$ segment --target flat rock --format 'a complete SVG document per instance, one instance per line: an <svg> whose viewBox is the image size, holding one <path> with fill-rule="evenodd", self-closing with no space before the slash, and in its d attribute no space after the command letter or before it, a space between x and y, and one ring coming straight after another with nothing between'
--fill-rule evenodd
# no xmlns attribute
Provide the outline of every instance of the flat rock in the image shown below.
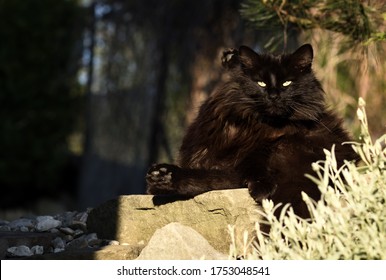
<svg viewBox="0 0 386 280"><path fill-rule="evenodd" d="M247 189L233 189L231 190L211 191L186 200L174 197L164 197L148 195L134 195L120 196L101 205L90 212L88 217L87 224L89 232L96 232L99 238L115 240L133 246L147 244L157 229L161 228L170 223L176 222L192 228L200 234L217 250L228 255L230 248L231 240L227 225L235 225L235 235L236 245L242 248L244 231L248 232L250 236L254 236L255 223L261 218L258 212L260 208L250 196Z"/></svg>
<svg viewBox="0 0 386 280"><path fill-rule="evenodd" d="M228 259L228 255L220 253L211 246L205 238L196 231L189 227L176 223L171 223L156 231L150 240L148 244L142 251L137 260L191 260L208 259L213 260L224 259Z"/></svg>

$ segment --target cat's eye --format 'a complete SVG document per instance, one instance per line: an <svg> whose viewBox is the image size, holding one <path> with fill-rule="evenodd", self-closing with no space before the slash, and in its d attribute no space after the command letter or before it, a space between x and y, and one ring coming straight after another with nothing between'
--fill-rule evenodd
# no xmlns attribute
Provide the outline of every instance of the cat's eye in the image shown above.
<svg viewBox="0 0 386 280"><path fill-rule="evenodd" d="M265 83L262 81L258 81L257 84L261 87L266 87L266 83Z"/></svg>
<svg viewBox="0 0 386 280"><path fill-rule="evenodd" d="M292 82L293 81L285 81L282 85L285 87L289 86Z"/></svg>

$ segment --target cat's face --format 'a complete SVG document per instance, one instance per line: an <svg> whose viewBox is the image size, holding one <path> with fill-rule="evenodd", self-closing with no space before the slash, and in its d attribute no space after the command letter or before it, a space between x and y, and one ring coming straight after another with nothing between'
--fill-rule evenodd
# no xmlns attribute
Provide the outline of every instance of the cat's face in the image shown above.
<svg viewBox="0 0 386 280"><path fill-rule="evenodd" d="M260 116L272 119L309 120L316 120L319 114L324 108L324 95L320 84L315 77L311 69L313 56L313 51L311 45L304 45L291 54L275 56L268 54L258 54L249 48L242 46L237 53L241 68L239 80L240 86L243 92L243 99L248 98L251 104L258 112Z"/></svg>

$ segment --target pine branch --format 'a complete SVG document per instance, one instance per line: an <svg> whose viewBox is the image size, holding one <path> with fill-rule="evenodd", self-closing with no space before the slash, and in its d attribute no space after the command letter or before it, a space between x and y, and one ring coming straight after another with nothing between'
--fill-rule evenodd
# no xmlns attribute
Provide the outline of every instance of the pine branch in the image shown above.
<svg viewBox="0 0 386 280"><path fill-rule="evenodd" d="M265 29L268 27L282 27L286 28L290 25L302 30L314 29L318 28L335 32L346 36L355 43L369 43L374 41L385 40L385 11L386 9L380 1L373 1L349 0L338 1L326 0L322 1L310 0L296 0L292 1L282 0L246 0L242 5L241 12L242 16L252 23L257 29Z"/></svg>

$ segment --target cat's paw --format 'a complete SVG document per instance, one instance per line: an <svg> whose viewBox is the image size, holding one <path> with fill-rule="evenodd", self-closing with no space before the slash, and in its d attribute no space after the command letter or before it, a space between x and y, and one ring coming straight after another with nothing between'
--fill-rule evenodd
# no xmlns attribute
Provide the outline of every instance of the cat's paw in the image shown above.
<svg viewBox="0 0 386 280"><path fill-rule="evenodd" d="M173 194L175 191L175 187L173 184L173 177L178 168L177 166L168 164L154 164L149 170L146 175L147 189L147 193L152 195Z"/></svg>
<svg viewBox="0 0 386 280"><path fill-rule="evenodd" d="M228 68L233 68L238 62L238 55L239 53L237 49L229 48L231 49L228 49L224 50L222 55L221 60L223 67Z"/></svg>
<svg viewBox="0 0 386 280"><path fill-rule="evenodd" d="M260 202L264 199L270 198L273 193L275 193L277 186L276 184L273 185L266 182L262 182L257 180L246 180L244 183L245 187L247 187L250 195L256 202Z"/></svg>

